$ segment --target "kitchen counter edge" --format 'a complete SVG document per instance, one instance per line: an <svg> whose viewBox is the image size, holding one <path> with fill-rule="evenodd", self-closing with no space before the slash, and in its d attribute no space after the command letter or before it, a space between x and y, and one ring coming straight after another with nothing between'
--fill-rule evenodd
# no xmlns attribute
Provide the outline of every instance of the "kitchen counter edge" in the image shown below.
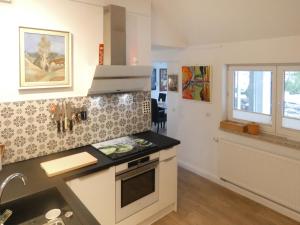
<svg viewBox="0 0 300 225"><path fill-rule="evenodd" d="M156 144L157 146L145 151L137 153L121 159L113 161L109 158L90 145L85 146L49 155L18 162L3 166L0 176L1 182L8 176L13 173L19 172L25 174L28 179L28 185L24 186L18 182L12 182L4 193L2 200L3 203L11 201L43 191L54 187L58 189L79 219L82 224L100 225L94 217L66 184L66 181L104 170L122 163L156 152L173 147L181 143L178 140L149 131L141 133L135 134L135 136L148 140ZM98 159L97 164L92 165L50 178L46 174L40 167L40 163L51 160L85 151L89 153Z"/></svg>

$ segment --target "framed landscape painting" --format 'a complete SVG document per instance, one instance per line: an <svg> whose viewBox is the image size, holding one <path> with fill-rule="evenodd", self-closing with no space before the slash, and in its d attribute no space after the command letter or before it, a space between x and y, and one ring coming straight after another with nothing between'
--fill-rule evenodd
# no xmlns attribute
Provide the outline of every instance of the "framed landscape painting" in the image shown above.
<svg viewBox="0 0 300 225"><path fill-rule="evenodd" d="M211 67L209 66L183 66L182 69L182 97L185 99L189 99L201 101L210 102L211 100Z"/></svg>
<svg viewBox="0 0 300 225"><path fill-rule="evenodd" d="M168 80L167 69L160 69L160 91L167 91Z"/></svg>
<svg viewBox="0 0 300 225"><path fill-rule="evenodd" d="M49 30L31 28L19 27L20 49L20 89L47 88L54 88L71 87L72 83L71 58L72 58L71 51L71 36L69 32L65 32Z"/></svg>

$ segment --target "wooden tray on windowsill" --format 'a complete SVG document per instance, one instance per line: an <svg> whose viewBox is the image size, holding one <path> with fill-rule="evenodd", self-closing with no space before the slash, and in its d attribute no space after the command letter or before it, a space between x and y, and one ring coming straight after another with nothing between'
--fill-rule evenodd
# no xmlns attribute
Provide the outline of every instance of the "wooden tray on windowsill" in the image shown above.
<svg viewBox="0 0 300 225"><path fill-rule="evenodd" d="M247 124L242 123L233 121L225 120L224 120L220 122L220 128L227 130L238 132L244 133L247 132Z"/></svg>

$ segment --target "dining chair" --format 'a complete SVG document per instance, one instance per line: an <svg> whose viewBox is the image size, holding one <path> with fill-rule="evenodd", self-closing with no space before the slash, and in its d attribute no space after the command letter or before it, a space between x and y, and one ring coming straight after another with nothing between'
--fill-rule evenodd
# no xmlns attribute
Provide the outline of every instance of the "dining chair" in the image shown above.
<svg viewBox="0 0 300 225"><path fill-rule="evenodd" d="M165 102L166 100L166 94L164 93L160 93L159 92L158 101L162 100L162 102Z"/></svg>
<svg viewBox="0 0 300 225"><path fill-rule="evenodd" d="M158 104L156 99L151 99L151 107L152 119L152 123L157 126L157 133L159 132L159 128L160 126L164 128L165 128L165 124L167 120L167 116L164 111L165 110L159 110Z"/></svg>

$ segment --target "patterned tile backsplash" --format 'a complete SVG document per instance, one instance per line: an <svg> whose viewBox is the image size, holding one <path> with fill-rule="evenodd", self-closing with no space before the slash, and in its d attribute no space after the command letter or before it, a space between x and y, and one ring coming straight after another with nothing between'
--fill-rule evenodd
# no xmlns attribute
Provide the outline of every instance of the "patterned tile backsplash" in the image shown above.
<svg viewBox="0 0 300 225"><path fill-rule="evenodd" d="M135 92L126 94L111 94L94 97L77 97L58 99L28 101L0 103L0 143L5 144L6 149L3 160L3 164L7 164L70 149L118 137L149 130L151 127L151 114L143 114L143 101L150 101L150 92ZM74 125L73 131L68 131L64 133L58 133L56 123L51 119L51 115L49 109L51 104L63 103L63 101L72 103L74 107L85 107L87 110L88 119L79 123Z"/></svg>

